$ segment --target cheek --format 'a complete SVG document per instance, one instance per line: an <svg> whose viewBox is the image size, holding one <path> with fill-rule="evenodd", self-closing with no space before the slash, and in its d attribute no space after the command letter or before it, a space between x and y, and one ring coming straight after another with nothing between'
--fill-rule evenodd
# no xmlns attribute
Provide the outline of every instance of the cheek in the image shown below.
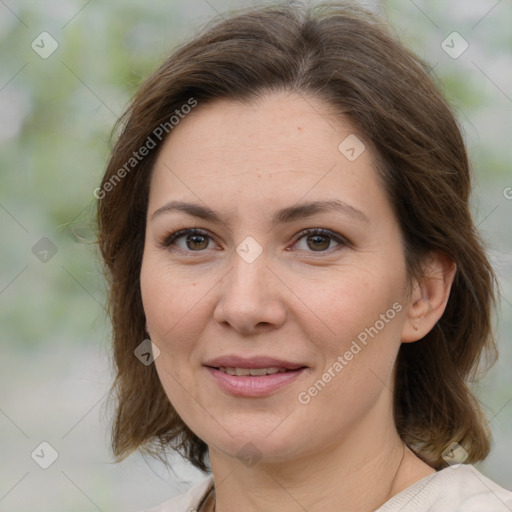
<svg viewBox="0 0 512 512"><path fill-rule="evenodd" d="M160 338L166 328L166 324L170 322L169 313L175 311L175 304L173 299L173 295L169 293L169 289L166 282L165 276L160 274L152 263L150 258L144 258L142 266L140 280L142 303L149 331L152 337L156 336Z"/></svg>
<svg viewBox="0 0 512 512"><path fill-rule="evenodd" d="M178 300L179 294L175 288L168 282L169 280L165 273L159 271L157 265L152 264L151 258L147 258L143 262L140 279L142 301L146 320L147 330L153 343L160 349L160 355L155 361L155 365L163 383L169 380L171 375L178 371L183 365L177 364L184 354L187 344L181 341L179 332L180 322L186 315L184 300ZM171 373L168 377L165 372Z"/></svg>
<svg viewBox="0 0 512 512"><path fill-rule="evenodd" d="M400 286L403 279L399 272L393 272L368 265L364 268L354 265L348 265L341 268L299 279L295 275L293 291L307 308L307 314L297 316L297 321L302 323L302 328L331 354L343 351L360 333L363 340L369 329L373 333L376 324L381 338L395 338L399 331L400 317L398 309L402 309L403 299ZM399 304L393 308L394 303Z"/></svg>
<svg viewBox="0 0 512 512"><path fill-rule="evenodd" d="M200 293L197 286L193 283L181 277L179 270L170 267L161 257L150 252L145 255L142 263L140 279L142 302L148 326L152 336L158 337L162 340L172 335L186 317L188 312L192 312L194 304L199 300L194 296Z"/></svg>
<svg viewBox="0 0 512 512"><path fill-rule="evenodd" d="M392 388L392 375L394 364L400 344L400 333L403 320L403 306L398 292L381 286L352 288L353 282L341 285L331 294L324 294L317 304L323 320L330 328L329 336L322 336L320 332L309 331L309 338L316 345L315 350L322 355L321 362L310 379L301 390L302 394L298 397L301 404L307 404L310 412L314 409L323 415L325 422L339 425L340 421L349 423L356 420L373 406L381 394Z"/></svg>
<svg viewBox="0 0 512 512"><path fill-rule="evenodd" d="M152 340L160 350L160 355L155 362L166 388L173 385L173 378L184 383L192 379L191 374L199 364L197 346L205 327L211 307L208 300L208 290L213 286L209 279L201 279L190 276L169 264L161 255L148 253L143 260L140 279L142 300L149 334Z"/></svg>
<svg viewBox="0 0 512 512"><path fill-rule="evenodd" d="M160 354L154 363L160 380L167 396L184 421L188 421L188 409L190 409L190 400L199 399L192 383L193 353L196 341L202 328L199 318L202 312L200 298L195 296L199 287L174 277L178 274L156 258L149 256L143 260L140 279L142 300L149 333L152 341L160 350ZM184 293L185 288L189 293Z"/></svg>
<svg viewBox="0 0 512 512"><path fill-rule="evenodd" d="M328 283L321 281L317 287L305 286L298 292L307 298L324 325L329 326L319 330L314 329L312 323L303 322L302 327L306 335L315 346L315 351L322 356L312 378L301 391L300 404L308 402L334 424L339 424L341 414L347 421L357 418L372 406L384 390L391 386L394 363L400 344L400 335L404 309L401 288L403 276L398 272L373 271L354 267L347 267ZM313 323L319 326L318 319ZM348 416L346 411L353 411ZM338 407L329 406L335 403Z"/></svg>

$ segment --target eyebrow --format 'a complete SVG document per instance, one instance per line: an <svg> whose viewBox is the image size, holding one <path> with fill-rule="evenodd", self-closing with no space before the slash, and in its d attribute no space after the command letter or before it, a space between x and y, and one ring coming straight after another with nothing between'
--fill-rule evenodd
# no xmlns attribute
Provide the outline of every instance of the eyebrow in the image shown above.
<svg viewBox="0 0 512 512"><path fill-rule="evenodd" d="M340 200L333 200L315 201L287 207L278 211L273 215L271 225L273 227L280 223L285 223L306 217L310 217L316 214L332 211L336 211L356 220L369 222L367 216L360 210ZM207 206L180 201L170 201L153 213L151 219L163 214L174 211L180 211L207 221L220 224L226 224L218 214Z"/></svg>

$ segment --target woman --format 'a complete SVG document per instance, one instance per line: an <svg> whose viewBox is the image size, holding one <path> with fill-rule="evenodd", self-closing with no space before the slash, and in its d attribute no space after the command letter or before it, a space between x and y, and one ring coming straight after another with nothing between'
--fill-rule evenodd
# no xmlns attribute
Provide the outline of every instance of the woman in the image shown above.
<svg viewBox="0 0 512 512"><path fill-rule="evenodd" d="M222 20L176 51L141 87L124 117L124 125L99 190L99 242L110 282L118 406L113 432L113 451L120 460L138 448L164 459L167 449L175 449L199 469L212 474L187 492L152 511L231 510L476 511L494 512L512 510L512 494L480 474L472 464L487 457L490 447L490 430L468 385L482 353L495 354L491 320L496 281L469 213L470 173L465 147L454 116L421 62L392 38L378 18L358 7L333 5L312 10L284 5L254 9Z"/></svg>

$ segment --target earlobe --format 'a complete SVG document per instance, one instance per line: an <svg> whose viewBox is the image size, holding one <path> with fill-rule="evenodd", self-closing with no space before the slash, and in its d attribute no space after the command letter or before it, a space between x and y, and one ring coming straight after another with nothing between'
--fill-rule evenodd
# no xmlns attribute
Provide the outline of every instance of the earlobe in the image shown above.
<svg viewBox="0 0 512 512"><path fill-rule="evenodd" d="M424 337L434 326L444 313L449 298L450 292L456 273L456 264L445 255L437 253L430 256L423 270L423 275L421 279L414 282L407 312L407 318L403 327L401 341L407 343L416 341Z"/></svg>

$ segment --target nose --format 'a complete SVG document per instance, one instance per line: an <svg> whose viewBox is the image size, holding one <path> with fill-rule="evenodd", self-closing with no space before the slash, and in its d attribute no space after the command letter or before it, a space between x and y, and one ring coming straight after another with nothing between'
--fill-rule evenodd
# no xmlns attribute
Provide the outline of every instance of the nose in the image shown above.
<svg viewBox="0 0 512 512"><path fill-rule="evenodd" d="M263 330L269 330L279 327L284 323L286 316L286 306L282 296L283 286L268 266L264 253L251 263L249 263L235 253L233 267L224 276L218 284L219 299L216 305L213 317L221 325L228 325L242 333L257 333Z"/></svg>

